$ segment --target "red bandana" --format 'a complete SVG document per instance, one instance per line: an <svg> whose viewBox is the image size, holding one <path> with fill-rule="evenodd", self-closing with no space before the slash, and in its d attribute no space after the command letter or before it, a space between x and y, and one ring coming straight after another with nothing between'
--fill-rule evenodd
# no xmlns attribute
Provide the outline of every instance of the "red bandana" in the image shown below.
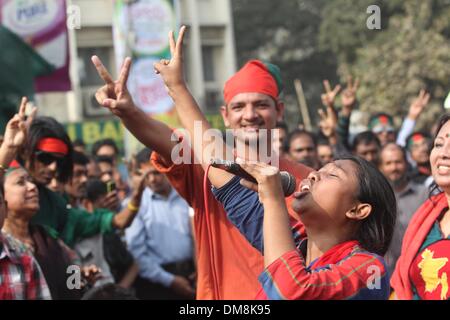
<svg viewBox="0 0 450 320"><path fill-rule="evenodd" d="M66 144L62 141L58 139L54 138L44 138L39 141L37 148L38 150L50 153L59 153L65 155L69 154L68 153L68 148Z"/></svg>
<svg viewBox="0 0 450 320"><path fill-rule="evenodd" d="M256 60L251 60L233 76L226 82L224 89L224 101L228 104L232 99L232 98L238 94L246 92L260 93L268 95L277 100L279 94L279 90L276 81L268 69L267 66L260 61Z"/></svg>

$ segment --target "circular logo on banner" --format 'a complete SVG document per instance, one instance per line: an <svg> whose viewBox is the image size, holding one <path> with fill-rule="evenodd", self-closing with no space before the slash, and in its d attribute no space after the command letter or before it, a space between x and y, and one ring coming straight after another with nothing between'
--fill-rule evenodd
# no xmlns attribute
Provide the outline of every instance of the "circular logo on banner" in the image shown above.
<svg viewBox="0 0 450 320"><path fill-rule="evenodd" d="M174 29L175 23L175 19L173 9L167 0L141 0L136 3L131 5L130 12L130 19L136 38L134 50L138 55L156 55L165 50L168 46L167 36L170 30Z"/></svg>
<svg viewBox="0 0 450 320"><path fill-rule="evenodd" d="M130 71L129 88L131 94L135 100L135 102L144 112L154 114L164 113L170 110L173 106L173 102L168 94L162 79L161 76L154 73L153 63L159 60L150 58L149 58L141 58L134 62Z"/></svg>
<svg viewBox="0 0 450 320"><path fill-rule="evenodd" d="M20 1L10 0L6 0L3 5L2 16L3 24L12 31L22 37L32 35L37 38L44 34L53 28L55 24L60 22L64 17L64 3L60 1L50 0L24 0Z"/></svg>

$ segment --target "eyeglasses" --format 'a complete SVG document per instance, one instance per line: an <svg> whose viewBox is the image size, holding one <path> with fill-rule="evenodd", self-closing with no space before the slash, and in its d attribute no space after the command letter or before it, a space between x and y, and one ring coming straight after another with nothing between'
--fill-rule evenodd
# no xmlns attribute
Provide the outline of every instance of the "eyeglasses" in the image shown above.
<svg viewBox="0 0 450 320"><path fill-rule="evenodd" d="M65 157L63 156L58 156L52 153L49 153L41 151L37 151L36 154L36 159L43 164L47 166L53 163L53 162L57 162L57 167L61 166L65 159Z"/></svg>

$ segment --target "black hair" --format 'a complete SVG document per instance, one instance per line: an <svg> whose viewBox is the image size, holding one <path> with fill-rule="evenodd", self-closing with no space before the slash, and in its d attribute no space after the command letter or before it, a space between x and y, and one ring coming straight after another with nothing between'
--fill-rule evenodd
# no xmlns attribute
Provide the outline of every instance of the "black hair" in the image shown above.
<svg viewBox="0 0 450 320"><path fill-rule="evenodd" d="M18 160L21 165L25 165L26 156L30 158L30 166L34 168L35 157L35 153L37 150L38 143L44 138L55 138L61 140L68 148L68 152L60 166L58 166L57 172L58 180L65 184L71 177L73 172L73 147L70 139L62 125L52 117L46 117L42 116L34 119L29 129L27 141L25 149L21 150Z"/></svg>
<svg viewBox="0 0 450 320"><path fill-rule="evenodd" d="M109 146L113 148L116 155L120 154L119 153L119 150L114 140L109 138L105 139L99 140L94 143L92 147L92 154L93 156L97 156L97 154L100 148L104 146Z"/></svg>
<svg viewBox="0 0 450 320"><path fill-rule="evenodd" d="M106 183L105 183L99 179L89 179L86 185L86 199L92 202L96 201L101 197L107 194L107 188Z"/></svg>
<svg viewBox="0 0 450 320"><path fill-rule="evenodd" d="M290 145L293 140L300 136L305 135L309 137L310 137L313 142L314 148L318 147L317 146L317 139L314 134L306 130L300 129L296 129L289 133L289 134L286 140L285 139L284 151L287 152L289 151Z"/></svg>
<svg viewBox="0 0 450 320"><path fill-rule="evenodd" d="M73 163L76 164L85 166L85 165L89 164L90 160L89 159L84 153L80 152L74 150L73 155Z"/></svg>
<svg viewBox="0 0 450 320"><path fill-rule="evenodd" d="M323 137L319 137L317 140L317 146L331 146L329 141L328 139Z"/></svg>
<svg viewBox="0 0 450 320"><path fill-rule="evenodd" d="M278 121L276 124L275 128L282 129L286 131L287 134L289 132L287 124L283 121Z"/></svg>
<svg viewBox="0 0 450 320"><path fill-rule="evenodd" d="M108 283L91 289L85 293L81 300L138 300L134 294L130 291L116 284Z"/></svg>
<svg viewBox="0 0 450 320"><path fill-rule="evenodd" d="M75 139L72 144L73 144L73 147L81 146L84 147L86 146L83 140L79 138L77 139Z"/></svg>
<svg viewBox="0 0 450 320"><path fill-rule="evenodd" d="M105 162L111 165L115 164L114 163L114 159L112 157L103 155L102 156L98 156L94 157L95 162L98 163Z"/></svg>
<svg viewBox="0 0 450 320"><path fill-rule="evenodd" d="M141 165L145 163L149 163L152 150L148 148L145 148L140 151L139 151L135 157L135 164L137 170Z"/></svg>
<svg viewBox="0 0 450 320"><path fill-rule="evenodd" d="M355 238L362 246L365 250L384 256L388 249L394 232L397 214L397 205L394 192L389 182L377 168L371 163L357 156L345 156L338 159L341 160L349 160L354 162L358 166L357 173L359 183L359 187L357 191L356 197L360 202L369 204L373 207L371 213L367 218L362 221Z"/></svg>
<svg viewBox="0 0 450 320"><path fill-rule="evenodd" d="M357 134L354 138L351 147L351 151L355 152L358 145L361 144L367 145L368 144L375 142L380 149L381 147L381 143L378 137L371 131L365 131Z"/></svg>

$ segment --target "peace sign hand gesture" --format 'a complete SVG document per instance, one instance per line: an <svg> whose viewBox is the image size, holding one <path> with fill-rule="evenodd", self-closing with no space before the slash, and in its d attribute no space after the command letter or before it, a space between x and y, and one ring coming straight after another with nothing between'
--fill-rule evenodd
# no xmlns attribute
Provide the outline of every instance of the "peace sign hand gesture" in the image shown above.
<svg viewBox="0 0 450 320"><path fill-rule="evenodd" d="M127 57L124 62L121 69L118 80L114 81L109 73L99 58L94 55L91 59L97 70L99 75L104 81L105 85L98 89L95 95L97 102L104 107L108 108L112 113L121 118L128 114L136 108L131 96L128 91L126 84L129 75L131 64L131 58Z"/></svg>
<svg viewBox="0 0 450 320"><path fill-rule="evenodd" d="M322 104L326 107L333 107L335 99L341 88L341 86L340 85L336 85L334 89L332 91L330 84L328 80L323 80L323 84L325 88L325 93L321 95Z"/></svg>
<svg viewBox="0 0 450 320"><path fill-rule="evenodd" d="M186 28L184 25L180 29L178 37L175 43L173 30L169 32L169 41L171 56L171 60L163 59L159 62L154 63L155 74L156 73L161 75L166 86L169 92L175 87L180 86L184 86L185 82L183 72L183 41Z"/></svg>
<svg viewBox="0 0 450 320"><path fill-rule="evenodd" d="M19 108L19 112L8 122L5 130L4 139L4 143L6 147L15 149L20 147L25 143L28 131L37 111L37 107L33 107L33 108L30 114L27 119L25 115L26 107L28 101L26 97L23 97Z"/></svg>
<svg viewBox="0 0 450 320"><path fill-rule="evenodd" d="M430 94L426 92L426 91L422 89L417 97L414 99L409 108L408 118L413 119L411 120L416 120L423 111L426 106L428 103L430 98Z"/></svg>
<svg viewBox="0 0 450 320"><path fill-rule="evenodd" d="M348 116L350 116L356 101L356 94L359 84L359 82L357 78L354 84L351 76L349 76L347 82L347 86L345 90L343 92L341 97L342 107L342 112Z"/></svg>

